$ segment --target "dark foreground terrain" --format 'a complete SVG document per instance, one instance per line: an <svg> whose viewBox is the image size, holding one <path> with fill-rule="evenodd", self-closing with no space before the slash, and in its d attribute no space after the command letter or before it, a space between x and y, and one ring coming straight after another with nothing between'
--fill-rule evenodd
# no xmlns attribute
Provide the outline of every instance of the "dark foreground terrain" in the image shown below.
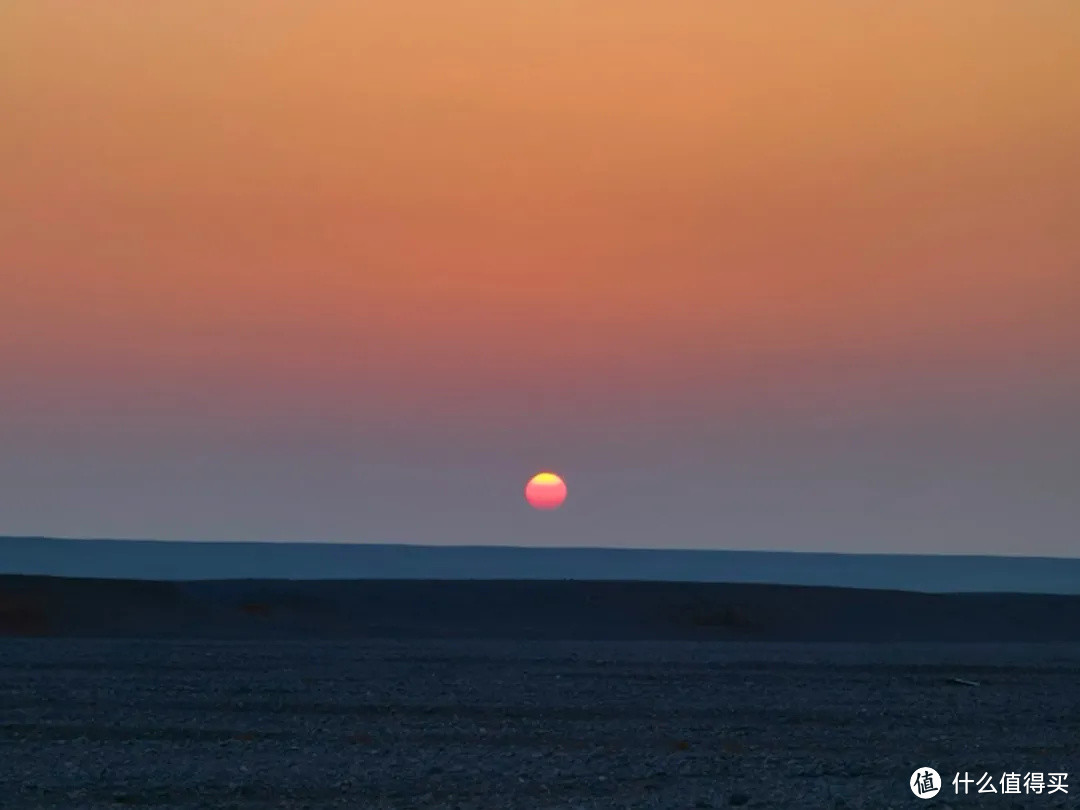
<svg viewBox="0 0 1080 810"><path fill-rule="evenodd" d="M1075 645L866 645L687 642L587 642L444 640L326 642L0 639L0 808L200 808L688 808L745 806L758 808L1073 807L1080 792L1080 648ZM1003 772L1068 772L1069 793L1001 795ZM935 799L921 803L907 786L918 766L936 767L947 785ZM952 777L957 772L992 775L999 794L953 796Z"/></svg>

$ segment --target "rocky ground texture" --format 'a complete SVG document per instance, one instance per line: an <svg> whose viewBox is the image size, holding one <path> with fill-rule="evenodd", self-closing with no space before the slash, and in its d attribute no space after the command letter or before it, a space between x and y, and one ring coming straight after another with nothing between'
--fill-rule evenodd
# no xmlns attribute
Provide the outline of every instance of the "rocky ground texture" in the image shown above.
<svg viewBox="0 0 1080 810"><path fill-rule="evenodd" d="M175 808L209 810L264 808L842 808L960 807L1055 808L1080 804L1080 646L948 646L436 641L330 643L126 641L0 639L0 808ZM1068 772L1069 793L1001 795L1003 772ZM923 803L907 787L912 774L920 766L934 767L947 783L936 797ZM967 771L973 780L990 773L999 793L954 795L953 774Z"/></svg>

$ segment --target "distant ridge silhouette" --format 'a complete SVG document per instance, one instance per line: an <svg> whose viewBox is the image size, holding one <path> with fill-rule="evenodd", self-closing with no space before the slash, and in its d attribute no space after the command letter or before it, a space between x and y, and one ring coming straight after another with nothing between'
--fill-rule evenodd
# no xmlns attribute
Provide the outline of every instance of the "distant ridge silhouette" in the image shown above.
<svg viewBox="0 0 1080 810"><path fill-rule="evenodd" d="M0 637L340 640L362 638L407 639L692 640L798 642L848 642L1051 643L1080 641L1080 596L1024 594L935 594L844 588L712 583L464 580L250 580L175 582L0 575Z"/></svg>
<svg viewBox="0 0 1080 810"><path fill-rule="evenodd" d="M753 583L918 591L930 593L993 592L1080 595L1080 558L847 554L761 551L484 546L429 546L384 544L217 542L0 537L0 573L91 578L152 580L282 579L559 580Z"/></svg>

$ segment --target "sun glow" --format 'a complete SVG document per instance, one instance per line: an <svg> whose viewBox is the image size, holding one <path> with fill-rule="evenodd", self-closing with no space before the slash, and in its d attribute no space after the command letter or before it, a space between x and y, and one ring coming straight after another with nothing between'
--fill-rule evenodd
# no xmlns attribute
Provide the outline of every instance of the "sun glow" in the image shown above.
<svg viewBox="0 0 1080 810"><path fill-rule="evenodd" d="M544 510L551 510L559 508L565 501L567 494L567 486L561 477L551 472L541 472L533 477L526 486L525 491L526 500L534 508Z"/></svg>

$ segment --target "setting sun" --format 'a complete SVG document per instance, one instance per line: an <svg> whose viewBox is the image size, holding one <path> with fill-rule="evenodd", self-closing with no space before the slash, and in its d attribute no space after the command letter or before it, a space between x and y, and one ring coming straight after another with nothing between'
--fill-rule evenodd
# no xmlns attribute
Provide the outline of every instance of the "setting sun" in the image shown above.
<svg viewBox="0 0 1080 810"><path fill-rule="evenodd" d="M525 496L528 503L536 509L551 510L559 508L565 500L567 495L567 486L561 477L553 473L544 472L536 475L527 483L525 490Z"/></svg>

